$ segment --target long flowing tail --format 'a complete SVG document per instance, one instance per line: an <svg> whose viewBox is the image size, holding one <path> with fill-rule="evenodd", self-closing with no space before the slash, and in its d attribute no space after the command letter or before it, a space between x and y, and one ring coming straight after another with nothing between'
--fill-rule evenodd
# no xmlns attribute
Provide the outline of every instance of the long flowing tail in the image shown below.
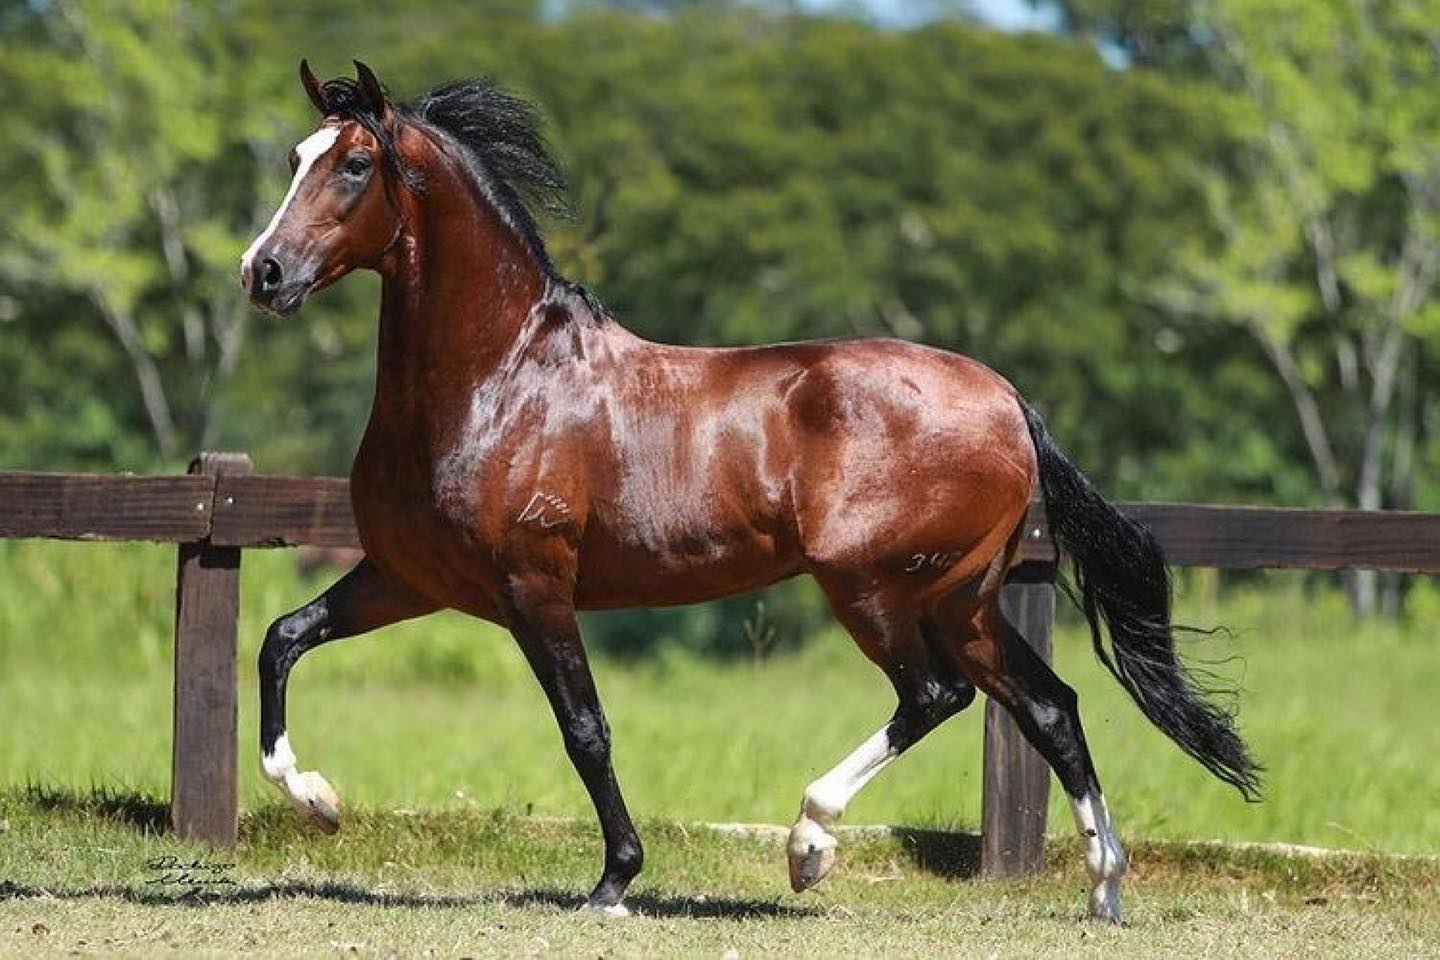
<svg viewBox="0 0 1440 960"><path fill-rule="evenodd" d="M1208 692L1187 669L1176 654L1171 619L1171 581L1163 550L1153 535L1106 500L1056 446L1038 412L1020 400L1039 462L1040 481L1051 533L1073 562L1077 602L1089 622L1095 653L1153 724L1219 779L1235 787L1249 800L1258 799L1261 769L1234 728L1232 715L1204 699ZM1110 636L1109 650L1102 637L1102 620Z"/></svg>

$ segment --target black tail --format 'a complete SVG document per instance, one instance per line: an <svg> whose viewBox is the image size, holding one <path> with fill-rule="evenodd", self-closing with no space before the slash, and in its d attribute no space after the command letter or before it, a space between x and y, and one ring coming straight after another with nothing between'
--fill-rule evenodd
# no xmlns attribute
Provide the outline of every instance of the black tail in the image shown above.
<svg viewBox="0 0 1440 960"><path fill-rule="evenodd" d="M1073 562L1077 601L1089 623L1096 655L1132 697L1148 719L1217 778L1237 788L1248 800L1258 799L1261 770L1236 731L1230 714L1204 699L1208 692L1187 670L1176 654L1171 621L1171 582L1163 551L1153 535L1106 500L1056 446L1038 412L1020 400L1038 458L1041 487L1051 533ZM1101 620L1109 630L1110 649L1102 642Z"/></svg>

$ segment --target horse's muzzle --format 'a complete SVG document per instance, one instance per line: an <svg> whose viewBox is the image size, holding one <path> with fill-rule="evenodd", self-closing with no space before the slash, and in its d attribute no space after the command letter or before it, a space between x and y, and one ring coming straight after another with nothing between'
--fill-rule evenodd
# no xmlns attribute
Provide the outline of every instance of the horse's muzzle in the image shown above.
<svg viewBox="0 0 1440 960"><path fill-rule="evenodd" d="M275 315L285 316L298 309L314 284L309 277L296 276L300 271L286 267L282 259L274 255L257 256L242 265L242 282L252 304Z"/></svg>

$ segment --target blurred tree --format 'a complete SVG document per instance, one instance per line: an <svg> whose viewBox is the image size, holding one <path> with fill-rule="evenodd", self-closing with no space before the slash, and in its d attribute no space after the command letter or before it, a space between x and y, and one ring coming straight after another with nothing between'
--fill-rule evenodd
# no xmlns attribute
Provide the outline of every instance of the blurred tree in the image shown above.
<svg viewBox="0 0 1440 960"><path fill-rule="evenodd" d="M1233 145L1201 88L1190 90L1152 74L1112 72L1086 47L1051 37L1008 37L957 23L886 35L854 22L713 17L696 11L665 21L593 15L557 35L532 36L506 57L505 78L540 98L576 180L577 221L552 231L552 245L569 273L597 287L624 322L651 337L688 342L758 342L819 336L899 335L969 352L996 366L1042 403L1073 454L1116 492L1136 497L1302 499L1310 493L1283 436L1257 428L1259 419L1284 412L1257 350L1243 340L1180 326L1137 295L1165 273L1189 230L1202 229L1207 213L1199 190L1170 171L1225 157ZM647 635L691 636L689 613L617 615L600 628L615 646L642 649ZM747 599L723 619L740 650ZM786 615L795 602L782 598L769 608Z"/></svg>
<svg viewBox="0 0 1440 960"><path fill-rule="evenodd" d="M594 287L627 325L648 336L690 343L749 343L818 336L898 335L968 352L998 368L1043 405L1061 442L1110 492L1130 497L1299 502L1319 497L1301 433L1274 428L1291 416L1289 396L1258 339L1224 324L1190 322L1175 310L1173 268L1214 230L1217 190L1246 210L1253 125L1216 84L1184 71L1116 70L1072 37L998 34L956 19L908 31L882 31L860 18L795 16L781 3L680 2L634 14L599 2L559 17L545 0L436 0L396 7L342 0L321 7L278 0L231 0L202 7L166 0L112 6L92 0L0 3L0 172L9 186L0 235L0 461L7 466L170 467L202 443L249 449L267 471L336 472L346 469L368 411L374 360L375 279L354 278L312 299L301 316L282 322L250 316L235 278L236 258L285 192L285 153L317 120L293 78L301 55L332 75L365 58L402 99L448 77L487 72L540 103L574 182L574 218L549 225L550 246L567 274ZM703 611L611 616L596 628L616 646L641 651L658 636L744 652L751 599ZM785 636L808 631L821 606L800 587L767 599L765 620Z"/></svg>
<svg viewBox="0 0 1440 960"><path fill-rule="evenodd" d="M1118 49L1129 63L1139 66L1164 66L1172 68L1196 64L1205 36L1197 29L1195 9L1198 0L1055 0L1054 6L1058 7L1066 30L1087 40ZM1031 6L1051 6L1051 0L1031 0Z"/></svg>
<svg viewBox="0 0 1440 960"><path fill-rule="evenodd" d="M1245 147L1227 162L1211 166L1202 177L1216 226L1210 238L1198 234L1178 263L1174 280L1159 287L1161 300L1180 314L1232 321L1253 335L1291 399L1319 489L1326 503L1371 509L1413 506L1421 416L1437 404L1432 378L1421 376L1440 331L1440 308L1433 296L1440 271L1440 116L1433 107L1440 92L1435 50L1440 49L1440 3L1362 3L1355 0L1207 0L1199 9L1211 70L1236 95L1227 112ZM1374 575L1351 577L1356 608L1368 614L1377 605Z"/></svg>
<svg viewBox="0 0 1440 960"><path fill-rule="evenodd" d="M11 297L25 306L67 302L75 315L103 324L128 365L156 455L168 460L221 437L223 385L235 371L245 346L248 309L236 293L234 274L241 241L264 220L269 184L249 174L279 150L261 112L244 108L267 99L277 77L249 72L226 45L221 22L211 10L174 2L117 5L75 0L35 5L7 27L0 81L14 107L0 121L7 148L3 162L14 203L4 224L5 252L0 271Z"/></svg>

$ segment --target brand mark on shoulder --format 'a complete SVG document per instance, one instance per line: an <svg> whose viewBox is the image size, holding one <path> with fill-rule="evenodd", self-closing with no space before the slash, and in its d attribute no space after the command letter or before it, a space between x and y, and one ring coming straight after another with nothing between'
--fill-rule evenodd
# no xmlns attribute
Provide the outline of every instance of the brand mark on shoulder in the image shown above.
<svg viewBox="0 0 1440 960"><path fill-rule="evenodd" d="M516 518L516 524L537 526L541 529L551 529L572 520L572 515L568 503L564 498L537 490Z"/></svg>

